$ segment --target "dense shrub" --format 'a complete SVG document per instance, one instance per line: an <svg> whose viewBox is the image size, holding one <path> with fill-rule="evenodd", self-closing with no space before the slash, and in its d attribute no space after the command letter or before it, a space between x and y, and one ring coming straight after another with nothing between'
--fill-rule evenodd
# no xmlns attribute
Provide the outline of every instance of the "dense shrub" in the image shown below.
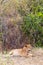
<svg viewBox="0 0 43 65"><path fill-rule="evenodd" d="M23 17L23 21L22 30L23 31L25 35L29 37L31 43L36 43L35 44L37 46L43 46L43 0L29 0L31 1L27 0L29 1L25 4L27 4L27 9L25 11L24 9L24 13L23 11L23 8L20 10L22 14L22 11L24 14L25 13ZM33 45L34 45L34 44L33 44Z"/></svg>
<svg viewBox="0 0 43 65"><path fill-rule="evenodd" d="M39 12L36 14L30 14L26 16L25 15L23 20L24 22L22 26L22 30L24 33L25 34L30 38L30 42L33 38L34 39L34 43L37 43L34 45L38 46L42 46L43 44L43 13Z"/></svg>
<svg viewBox="0 0 43 65"><path fill-rule="evenodd" d="M22 44L21 42L23 41L23 45L25 41L24 40L26 39L26 42L27 42L27 39L26 38L29 38L28 40L30 40L30 43L35 43L36 46L42 46L43 45L43 0L0 0L0 22L2 22L3 27L4 26L3 28L5 29L2 30L2 26L0 27L0 40L3 41L3 42L7 40L5 38L7 38L8 39L7 42L8 44L9 44L9 43L8 43L9 41L8 41L9 39L12 39L10 41L11 46L10 47L12 46L12 44L14 43L14 44L17 43L17 46L19 46L19 42L20 42L20 45L22 46L21 44ZM16 39L15 35L17 35L17 42L14 41L13 43L13 36L14 36L14 38ZM23 25L22 25L22 30L23 32L21 32L21 28L19 32L19 27L21 27L21 23L23 23ZM7 37L6 37L6 32L8 32L9 33L9 35L7 35ZM18 28L16 29L15 24L17 24ZM5 49L5 44L7 45L6 42L3 45ZM6 28L7 23L11 25L9 25ZM12 23L14 23L14 26L12 26ZM12 31L12 27L14 27L13 31ZM13 36L10 35L12 32ZM3 34L5 34L4 37L3 37ZM22 40L18 42L18 40ZM11 31L9 32L10 29ZM14 34L13 31L15 32ZM18 34L20 35L18 36ZM11 23L11 22L13 22ZM0 24L1 25L1 23ZM6 30L6 29L8 29ZM17 32L17 34L16 33ZM23 33L21 34L21 33ZM9 22L9 23L8 22ZM11 24L10 23L11 23ZM11 29L10 28L11 28ZM16 31L17 30L17 31ZM20 33L20 34L19 34ZM19 36L20 36L20 37ZM18 37L19 37L19 38ZM2 39L3 38L3 39ZM4 41L3 40L4 40ZM11 41L12 40L12 41ZM12 42L12 43L11 42ZM14 42L15 42L15 43ZM33 44L34 45L34 44ZM9 45L8 46L9 46Z"/></svg>

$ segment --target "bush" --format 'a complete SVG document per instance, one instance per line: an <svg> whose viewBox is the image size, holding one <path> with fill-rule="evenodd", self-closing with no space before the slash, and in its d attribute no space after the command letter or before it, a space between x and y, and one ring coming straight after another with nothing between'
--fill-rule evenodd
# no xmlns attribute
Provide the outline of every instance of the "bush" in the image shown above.
<svg viewBox="0 0 43 65"><path fill-rule="evenodd" d="M30 39L30 42L33 38L34 41L32 42L34 42L36 46L43 46L43 13L41 12L36 13L38 14L32 14L32 13L26 16L25 15L23 21L24 21L22 26L22 30L26 36L27 35Z"/></svg>

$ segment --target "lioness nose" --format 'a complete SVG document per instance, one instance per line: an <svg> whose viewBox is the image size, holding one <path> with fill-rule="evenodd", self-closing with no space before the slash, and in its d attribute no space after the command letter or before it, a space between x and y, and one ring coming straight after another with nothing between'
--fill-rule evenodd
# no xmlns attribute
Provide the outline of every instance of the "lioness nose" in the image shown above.
<svg viewBox="0 0 43 65"><path fill-rule="evenodd" d="M28 51L31 51L31 49L28 49Z"/></svg>

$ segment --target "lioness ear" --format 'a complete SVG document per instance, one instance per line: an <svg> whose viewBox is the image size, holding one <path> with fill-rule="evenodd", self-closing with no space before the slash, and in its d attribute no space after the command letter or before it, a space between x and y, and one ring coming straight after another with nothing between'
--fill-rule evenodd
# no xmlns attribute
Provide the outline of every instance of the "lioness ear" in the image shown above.
<svg viewBox="0 0 43 65"><path fill-rule="evenodd" d="M27 47L27 45L24 46Z"/></svg>
<svg viewBox="0 0 43 65"><path fill-rule="evenodd" d="M27 47L27 44L25 44L25 47Z"/></svg>

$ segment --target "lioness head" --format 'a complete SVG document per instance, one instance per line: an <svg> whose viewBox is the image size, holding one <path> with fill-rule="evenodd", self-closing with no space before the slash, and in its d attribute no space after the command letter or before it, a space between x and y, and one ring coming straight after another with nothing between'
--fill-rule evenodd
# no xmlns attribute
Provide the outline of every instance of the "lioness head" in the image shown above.
<svg viewBox="0 0 43 65"><path fill-rule="evenodd" d="M26 44L23 48L24 50L29 51L31 50L32 46L30 44Z"/></svg>

